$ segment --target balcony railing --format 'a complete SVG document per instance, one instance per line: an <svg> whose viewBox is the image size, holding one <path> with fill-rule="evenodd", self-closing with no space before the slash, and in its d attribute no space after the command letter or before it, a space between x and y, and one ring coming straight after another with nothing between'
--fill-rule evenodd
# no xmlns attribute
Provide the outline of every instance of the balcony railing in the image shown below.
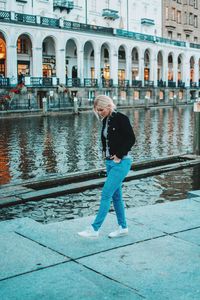
<svg viewBox="0 0 200 300"><path fill-rule="evenodd" d="M149 80L145 80L144 82L144 86L147 87L154 87L154 82Z"/></svg>
<svg viewBox="0 0 200 300"><path fill-rule="evenodd" d="M69 87L80 87L81 85L81 83L80 78L67 78L66 81L66 86Z"/></svg>
<svg viewBox="0 0 200 300"><path fill-rule="evenodd" d="M5 77L0 77L0 87L8 87L10 85L10 81L9 78Z"/></svg>
<svg viewBox="0 0 200 300"><path fill-rule="evenodd" d="M118 87L122 87L125 88L129 87L129 80L118 80Z"/></svg>
<svg viewBox="0 0 200 300"><path fill-rule="evenodd" d="M102 16L106 19L115 20L119 18L118 11L110 9L103 9L102 14Z"/></svg>
<svg viewBox="0 0 200 300"><path fill-rule="evenodd" d="M15 13L15 19L17 22L24 23L32 24L36 24L36 16L32 15L23 14L19 13Z"/></svg>
<svg viewBox="0 0 200 300"><path fill-rule="evenodd" d="M59 84L59 79L56 77L30 77L30 82L28 78L25 78L25 84L26 86L39 87L51 87Z"/></svg>
<svg viewBox="0 0 200 300"><path fill-rule="evenodd" d="M166 81L160 80L157 81L157 86L160 87L166 87Z"/></svg>
<svg viewBox="0 0 200 300"><path fill-rule="evenodd" d="M65 9L67 10L67 12L71 11L74 7L74 3L73 1L59 0L54 0L53 3L53 7L54 9L59 8L61 11Z"/></svg>
<svg viewBox="0 0 200 300"><path fill-rule="evenodd" d="M195 88L197 88L197 83L195 82L190 82L190 87Z"/></svg>
<svg viewBox="0 0 200 300"><path fill-rule="evenodd" d="M41 17L41 25L51 27L59 27L59 21L58 19L43 17Z"/></svg>
<svg viewBox="0 0 200 300"><path fill-rule="evenodd" d="M183 82L179 80L178 83L178 87L185 88L185 82Z"/></svg>
<svg viewBox="0 0 200 300"><path fill-rule="evenodd" d="M142 87L142 81L140 80L132 80L132 87L138 87L138 88Z"/></svg>
<svg viewBox="0 0 200 300"><path fill-rule="evenodd" d="M113 87L113 79L102 79L102 87L104 88L108 88Z"/></svg>
<svg viewBox="0 0 200 300"><path fill-rule="evenodd" d="M168 83L168 87L174 87L172 88L176 87L176 82L175 82L171 80L169 80Z"/></svg>
<svg viewBox="0 0 200 300"><path fill-rule="evenodd" d="M89 78L85 78L84 81L84 86L87 87L98 87L98 80L96 79Z"/></svg>
<svg viewBox="0 0 200 300"><path fill-rule="evenodd" d="M155 25L155 21L153 19L143 18L141 20L141 24L143 25L152 26L150 25Z"/></svg>
<svg viewBox="0 0 200 300"><path fill-rule="evenodd" d="M75 22L68 21L64 20L62 25L61 19L56 19L45 17L36 17L36 15L30 15L15 13L13 18L15 19L11 18L11 11L0 11L0 22L6 22L15 23L17 22L22 23L26 23L26 25L33 25L56 28L60 29L61 28L68 30L87 31L102 34L106 34L126 37L130 39L155 43L160 43L169 44L180 47L186 47L186 42L173 40L160 37L156 36L127 31L126 30L116 29L111 28L92 25ZM200 45L192 43L188 44L191 48L195 48L199 49ZM117 13L119 12L113 11ZM105 10L108 11L108 9ZM72 1L67 1L70 2ZM112 11L114 10L109 10Z"/></svg>

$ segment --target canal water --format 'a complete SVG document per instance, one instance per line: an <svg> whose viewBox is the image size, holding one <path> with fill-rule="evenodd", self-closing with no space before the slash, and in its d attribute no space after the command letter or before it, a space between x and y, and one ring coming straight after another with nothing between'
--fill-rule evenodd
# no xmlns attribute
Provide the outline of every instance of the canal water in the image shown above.
<svg viewBox="0 0 200 300"><path fill-rule="evenodd" d="M87 170L105 166L101 156L100 133L101 125L96 119L91 112L85 112L77 116L69 115L0 120L0 184L20 182L33 178L38 179L54 174L67 174L71 172ZM191 106L174 108L153 108L149 110L137 109L121 111L129 116L138 141L132 151L132 155L135 161L164 157L170 155L192 153L193 137L193 112ZM200 189L200 166L191 167L124 183L123 196L127 207L133 207L183 199L187 197L187 191ZM46 223L65 220L85 216L94 215L98 209L101 190L99 188L78 193L51 198L37 202L33 201L0 210L0 221L19 217L29 217L39 222Z"/></svg>
<svg viewBox="0 0 200 300"><path fill-rule="evenodd" d="M85 112L78 115L65 115L42 117L36 117L9 119L0 119L0 185L8 183L18 183L32 178L37 179L54 174L64 175L71 172L82 171L102 167L104 166L101 156L100 133L101 125L92 112ZM149 110L139 109L123 110L124 113L128 115L134 128L136 136L137 142L132 151L132 155L135 161L157 158L175 154L188 153L192 153L193 137L193 115L192 106L187 107L169 108L152 108Z"/></svg>

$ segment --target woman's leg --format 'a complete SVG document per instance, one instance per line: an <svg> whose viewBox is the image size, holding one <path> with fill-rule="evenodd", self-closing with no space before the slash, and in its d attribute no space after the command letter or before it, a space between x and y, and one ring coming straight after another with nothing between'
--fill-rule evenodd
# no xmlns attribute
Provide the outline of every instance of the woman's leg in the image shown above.
<svg viewBox="0 0 200 300"><path fill-rule="evenodd" d="M107 168L108 172L106 181L103 188L101 198L100 207L96 217L92 225L95 231L96 230L97 231L101 226L110 208L110 204L113 196L116 191L117 190L118 190L127 174L129 172L131 164L131 160L129 159L124 159L119 163L115 163L115 162L111 160L106 162L107 164Z"/></svg>
<svg viewBox="0 0 200 300"><path fill-rule="evenodd" d="M127 226L126 219L125 215L124 202L122 198L122 187L120 186L115 192L113 196L113 205L116 213L118 224L119 225L123 228L126 228Z"/></svg>

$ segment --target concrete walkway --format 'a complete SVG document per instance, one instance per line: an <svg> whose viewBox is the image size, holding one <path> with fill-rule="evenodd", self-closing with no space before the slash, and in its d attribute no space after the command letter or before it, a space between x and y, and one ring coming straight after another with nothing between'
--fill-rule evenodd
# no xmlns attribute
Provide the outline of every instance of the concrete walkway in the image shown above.
<svg viewBox="0 0 200 300"><path fill-rule="evenodd" d="M0 222L0 300L17 299L21 300L38 299L44 300L81 299L87 300L118 299L125 299L132 300L139 299L166 300L200 300L200 191L189 193L189 199L136 208L127 210L127 215L130 233L127 237L116 239L110 239L106 236L117 225L114 214L109 214L101 231L100 239L94 240L80 238L76 233L89 225L93 217L89 217L44 225L38 223L28 218Z"/></svg>

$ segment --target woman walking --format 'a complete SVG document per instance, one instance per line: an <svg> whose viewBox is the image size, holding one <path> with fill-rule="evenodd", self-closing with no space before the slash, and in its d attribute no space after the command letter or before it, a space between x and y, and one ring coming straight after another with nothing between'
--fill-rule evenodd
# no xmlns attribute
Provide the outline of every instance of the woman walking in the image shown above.
<svg viewBox="0 0 200 300"><path fill-rule="evenodd" d="M86 238L98 238L99 234L99 230L110 208L111 201L112 199L117 218L118 224L118 229L110 233L108 237L113 238L123 236L128 234L128 229L125 216L124 203L122 197L122 183L129 171L131 166L132 160L129 153L135 142L135 136L128 117L121 113L116 111L116 107L113 101L110 97L103 95L98 95L94 101L94 111L97 116L101 118L103 123L101 135L103 150L103 155L106 160L107 179L104 184L102 192L99 210L94 221L89 228L77 234Z"/></svg>

